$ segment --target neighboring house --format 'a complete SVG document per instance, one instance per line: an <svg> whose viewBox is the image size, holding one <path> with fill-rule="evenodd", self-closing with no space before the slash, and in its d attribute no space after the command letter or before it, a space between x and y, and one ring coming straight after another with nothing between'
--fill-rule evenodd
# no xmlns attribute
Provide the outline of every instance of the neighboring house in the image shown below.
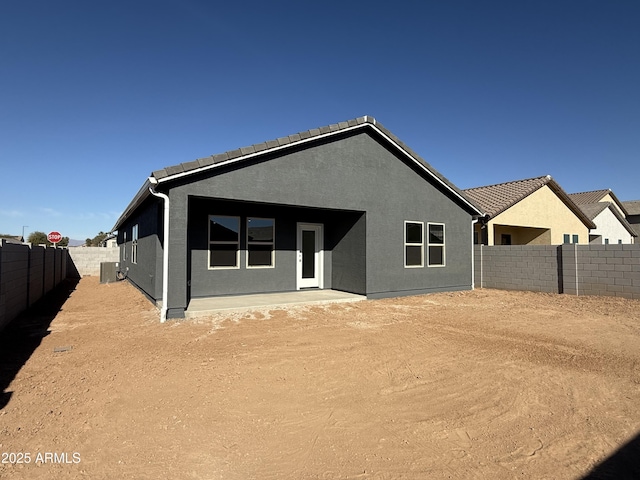
<svg viewBox="0 0 640 480"><path fill-rule="evenodd" d="M24 240L22 236L21 236L2 235L4 236L0 236L0 240L5 240L6 243L20 244L24 243Z"/></svg>
<svg viewBox="0 0 640 480"><path fill-rule="evenodd" d="M626 220L632 227L636 233L639 237L635 238L636 243L640 240L640 200L636 200L634 201L628 201L622 202L627 212Z"/></svg>
<svg viewBox="0 0 640 480"><path fill-rule="evenodd" d="M578 205L595 204L601 202L610 202L618 211L623 217L626 217L628 213L622 201L619 201L611 189L602 189L604 190L599 190L569 194L569 197Z"/></svg>
<svg viewBox="0 0 640 480"><path fill-rule="evenodd" d="M107 236L99 243L100 248L101 247L106 247L108 248L117 247L117 237L115 234L111 234Z"/></svg>
<svg viewBox="0 0 640 480"><path fill-rule="evenodd" d="M590 230L589 236L590 238L590 243L599 244L632 244L637 235L631 226L614 206L611 202L600 202L595 204L578 205L583 211L595 224L597 228Z"/></svg>
<svg viewBox="0 0 640 480"><path fill-rule="evenodd" d="M634 243L634 238L638 236L625 218L627 211L622 202L620 202L610 189L601 190L571 194L568 195L596 225L595 229L590 230L589 237L590 243L601 244L629 244Z"/></svg>
<svg viewBox="0 0 640 480"><path fill-rule="evenodd" d="M589 240L589 230L596 226L569 197L552 177L545 176L468 189L463 191L478 206L488 214L475 226L474 243L481 243L487 245L555 245L565 243L576 243L587 244Z"/></svg>
<svg viewBox="0 0 640 480"><path fill-rule="evenodd" d="M362 117L155 171L150 176L115 224L121 249L121 268L127 269L128 278L156 302L162 301L161 319L183 317L191 299L201 297L291 291L307 288L336 289L376 298L473 288L472 221L483 213L462 192L371 117Z"/></svg>

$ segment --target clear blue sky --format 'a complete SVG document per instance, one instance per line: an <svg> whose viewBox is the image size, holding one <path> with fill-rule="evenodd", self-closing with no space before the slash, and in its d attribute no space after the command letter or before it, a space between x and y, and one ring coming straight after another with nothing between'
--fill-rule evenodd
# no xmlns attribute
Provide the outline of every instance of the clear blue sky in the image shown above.
<svg viewBox="0 0 640 480"><path fill-rule="evenodd" d="M125 1L7 0L0 3L0 234L57 230L73 239L84 239L109 230L152 170L364 115L372 115L461 189L549 174L569 193L611 188L621 200L640 199L640 1L543 0L493 1L361 1L319 2L279 1L131 0Z"/></svg>

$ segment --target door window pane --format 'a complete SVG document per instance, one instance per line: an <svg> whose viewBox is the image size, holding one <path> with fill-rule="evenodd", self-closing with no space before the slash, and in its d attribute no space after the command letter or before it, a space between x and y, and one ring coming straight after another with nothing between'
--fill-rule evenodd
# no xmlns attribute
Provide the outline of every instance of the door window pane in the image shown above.
<svg viewBox="0 0 640 480"><path fill-rule="evenodd" d="M302 278L315 278L315 254L316 250L315 239L315 231L311 230L302 230L302 247L301 251L302 255Z"/></svg>

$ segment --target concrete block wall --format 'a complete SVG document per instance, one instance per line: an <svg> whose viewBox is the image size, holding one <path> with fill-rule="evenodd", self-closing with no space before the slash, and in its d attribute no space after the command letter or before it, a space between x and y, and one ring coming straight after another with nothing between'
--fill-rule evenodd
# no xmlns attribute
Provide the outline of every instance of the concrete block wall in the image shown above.
<svg viewBox="0 0 640 480"><path fill-rule="evenodd" d="M45 253L48 247L35 245L31 247L31 253L29 269L29 276L30 280L29 285L29 306L33 305L37 300L41 298L44 293L44 283Z"/></svg>
<svg viewBox="0 0 640 480"><path fill-rule="evenodd" d="M640 299L640 244L611 244L607 245L592 245L584 246L562 245L562 267L564 278L564 293L576 295L602 295L623 297L633 299Z"/></svg>
<svg viewBox="0 0 640 480"><path fill-rule="evenodd" d="M560 293L560 281L558 267L558 254L557 247L549 245L505 246L493 246L475 245L474 249L475 271L475 286L482 288L491 288L513 290L519 290Z"/></svg>
<svg viewBox="0 0 640 480"><path fill-rule="evenodd" d="M0 250L0 328L1 328L20 313L28 307L29 252L29 248L19 244L3 243Z"/></svg>
<svg viewBox="0 0 640 480"><path fill-rule="evenodd" d="M536 291L577 295L593 295L616 296L640 300L640 244L582 245L572 245L554 246L474 246L475 287Z"/></svg>
<svg viewBox="0 0 640 480"><path fill-rule="evenodd" d="M100 263L105 262L120 262L120 249L117 247L73 247L69 248L69 276L81 277L86 276L100 276Z"/></svg>
<svg viewBox="0 0 640 480"><path fill-rule="evenodd" d="M66 277L66 267L68 251L64 249L8 243L1 239L0 244L0 330L30 306L51 290Z"/></svg>

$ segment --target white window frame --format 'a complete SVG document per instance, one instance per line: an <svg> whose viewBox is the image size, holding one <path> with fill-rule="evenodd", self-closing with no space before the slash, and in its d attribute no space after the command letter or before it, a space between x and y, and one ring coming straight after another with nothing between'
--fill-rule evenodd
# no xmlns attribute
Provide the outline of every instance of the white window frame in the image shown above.
<svg viewBox="0 0 640 480"><path fill-rule="evenodd" d="M427 239L427 267L432 268L446 267L446 227L445 223L433 222L428 222L427 225L426 237ZM429 239L429 230L431 225L437 225L442 226L443 238L443 243L431 243ZM431 264L431 260L428 248L432 246L442 247L442 264Z"/></svg>
<svg viewBox="0 0 640 480"><path fill-rule="evenodd" d="M245 240L246 238L246 269L264 269L275 268L275 233L276 225L275 218L263 217L254 217L246 217L245 226L246 224ZM249 241L249 219L258 220L269 220L273 222L273 238L271 242ZM271 265L249 265L249 245L271 245Z"/></svg>
<svg viewBox="0 0 640 480"><path fill-rule="evenodd" d="M136 264L137 264L137 252L139 233L139 224L135 224L132 228L132 234L131 257L131 263Z"/></svg>
<svg viewBox="0 0 640 480"><path fill-rule="evenodd" d="M425 235L424 222L419 221L405 220L403 224L404 233L403 231L404 241L403 251L404 261L404 268L424 268L425 260ZM420 265L407 265L407 246L419 246L421 249L421 260ZM415 224L420 225L421 231L421 237L422 241L420 243L412 242L407 242L407 224Z"/></svg>
<svg viewBox="0 0 640 480"><path fill-rule="evenodd" d="M208 217L207 237L208 243L208 270L229 270L240 269L240 241L242 224L240 216L210 214ZM226 218L237 219L238 225L237 242L225 241L211 241L211 221L212 217L219 218ZM211 245L228 245L233 243L237 243L236 258L236 266L211 266Z"/></svg>

